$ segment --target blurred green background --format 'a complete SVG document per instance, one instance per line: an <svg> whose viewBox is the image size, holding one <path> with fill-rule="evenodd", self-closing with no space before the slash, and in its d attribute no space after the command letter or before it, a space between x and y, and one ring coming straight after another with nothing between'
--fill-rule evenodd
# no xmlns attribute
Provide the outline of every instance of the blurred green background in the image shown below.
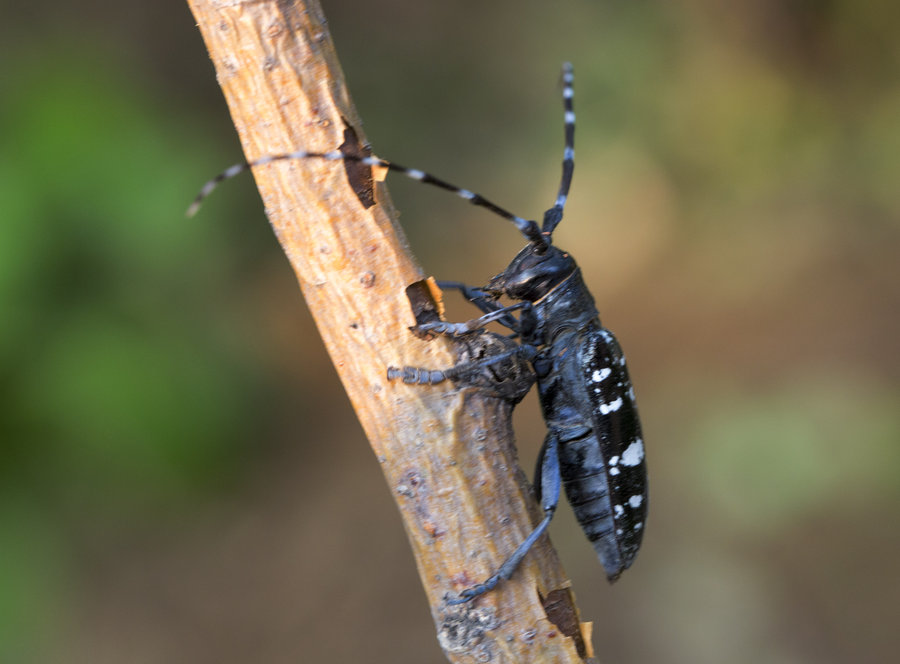
<svg viewBox="0 0 900 664"><path fill-rule="evenodd" d="M577 165L570 207L556 238L579 259L603 315L626 349L643 416L651 476L651 516L642 553L632 569L612 588L566 507L551 530L603 662L888 662L897 656L898 565L900 261L900 5L889 0L439 3L342 1L324 3L349 85L375 152L477 190L524 216L537 217L554 199L561 153L560 63L571 59L576 70ZM242 156L199 34L185 3L51 2L4 8L0 41L0 662L154 662L443 661L392 498L338 383L249 178L229 182L189 221L182 214L202 182ZM392 179L391 190L414 250L429 274L481 284L504 267L523 242L508 225L439 191ZM544 434L533 396L515 413L523 466L528 470Z"/></svg>

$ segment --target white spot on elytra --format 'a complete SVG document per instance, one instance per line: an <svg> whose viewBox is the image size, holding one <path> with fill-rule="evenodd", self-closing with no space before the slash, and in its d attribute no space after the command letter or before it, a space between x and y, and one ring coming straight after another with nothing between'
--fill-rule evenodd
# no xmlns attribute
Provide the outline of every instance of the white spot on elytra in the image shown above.
<svg viewBox="0 0 900 664"><path fill-rule="evenodd" d="M620 459L619 455L614 455L616 456L611 457L609 461L610 465L613 466L617 465Z"/></svg>
<svg viewBox="0 0 900 664"><path fill-rule="evenodd" d="M594 370L592 376L592 381L598 383L602 381L608 377L611 373L611 369L606 367L600 370Z"/></svg>
<svg viewBox="0 0 900 664"><path fill-rule="evenodd" d="M613 476L620 474L620 469L616 467L611 467L609 470L609 474Z"/></svg>
<svg viewBox="0 0 900 664"><path fill-rule="evenodd" d="M638 522L633 526L633 530L635 530L636 531L641 529L643 525L643 523L642 522Z"/></svg>
<svg viewBox="0 0 900 664"><path fill-rule="evenodd" d="M622 454L622 464L628 466L636 466L644 459L644 449L642 439L639 438L630 444Z"/></svg>
<svg viewBox="0 0 900 664"><path fill-rule="evenodd" d="M611 412L617 411L624 403L621 397L609 403L599 405L600 414L605 415Z"/></svg>
<svg viewBox="0 0 900 664"><path fill-rule="evenodd" d="M617 518L621 517L624 513L624 507L621 505L615 505L614 508L614 513L615 518Z"/></svg>
<svg viewBox="0 0 900 664"><path fill-rule="evenodd" d="M638 508L641 504L643 500L643 496L639 494L634 494L636 495L631 496L628 500L629 505L633 508Z"/></svg>

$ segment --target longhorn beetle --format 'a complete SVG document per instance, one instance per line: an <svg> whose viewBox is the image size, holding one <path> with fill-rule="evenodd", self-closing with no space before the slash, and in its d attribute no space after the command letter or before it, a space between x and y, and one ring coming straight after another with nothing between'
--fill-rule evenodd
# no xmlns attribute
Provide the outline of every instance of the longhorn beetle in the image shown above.
<svg viewBox="0 0 900 664"><path fill-rule="evenodd" d="M632 564L642 540L648 502L644 447L634 394L623 354L613 334L601 324L595 304L571 255L552 244L552 234L562 218L574 170L573 69L567 62L563 67L563 92L565 145L561 180L555 204L544 213L542 225L515 215L474 192L457 187L430 174L375 157L299 150L232 166L203 187L187 213L192 215L218 183L258 165L280 160L311 158L355 162L380 167L446 190L513 223L529 242L505 269L481 289L454 282L442 282L442 287L457 290L484 314L465 323L428 322L410 328L423 338L438 334L461 338L482 332L486 325L495 321L510 329L517 342L512 348L442 371L412 367L388 368L388 378L425 386L454 379L478 366L487 367L509 359L528 360L537 378L539 398L548 431L538 459L534 485L544 513L542 520L491 577L446 599L448 604L461 604L495 588L502 579L509 579L536 540L546 531L557 507L560 485L564 485L568 500L612 583ZM498 302L504 296L514 302L508 306Z"/></svg>

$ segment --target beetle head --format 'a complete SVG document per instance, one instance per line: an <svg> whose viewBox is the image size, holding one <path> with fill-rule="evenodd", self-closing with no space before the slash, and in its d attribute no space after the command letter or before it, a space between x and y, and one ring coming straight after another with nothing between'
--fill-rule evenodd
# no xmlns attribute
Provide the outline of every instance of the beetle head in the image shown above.
<svg viewBox="0 0 900 664"><path fill-rule="evenodd" d="M532 243L523 248L504 271L492 279L485 289L490 293L503 294L514 300L524 300L535 302L543 297L572 274L577 268L576 263L569 254L551 245L543 247Z"/></svg>

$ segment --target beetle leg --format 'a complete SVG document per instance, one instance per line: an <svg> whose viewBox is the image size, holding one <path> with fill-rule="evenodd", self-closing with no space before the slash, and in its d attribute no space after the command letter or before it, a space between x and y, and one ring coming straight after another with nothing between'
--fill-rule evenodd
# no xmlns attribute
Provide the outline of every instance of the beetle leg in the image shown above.
<svg viewBox="0 0 900 664"><path fill-rule="evenodd" d="M556 434L552 431L547 434L542 450L540 477L541 495L541 504L545 515L543 519L500 567L496 573L481 583L461 591L456 598L445 598L446 603L452 605L465 603L495 588L501 580L508 580L534 544L547 529L557 507L561 484L560 468L558 453L558 440Z"/></svg>
<svg viewBox="0 0 900 664"><path fill-rule="evenodd" d="M414 326L410 328L416 335L424 338L439 334L450 336L461 336L481 329L492 322L501 321L508 316L509 312L526 309L532 306L530 302L518 302L511 305L497 309L478 318L461 323L453 323L442 321L437 321Z"/></svg>
<svg viewBox="0 0 900 664"><path fill-rule="evenodd" d="M488 293L480 288L469 286L461 282L445 281L437 281L437 285L444 290L458 290L466 300L474 305L486 314L490 314L504 307ZM511 315L507 315L496 321L514 332L518 333L519 329L518 321Z"/></svg>
<svg viewBox="0 0 900 664"><path fill-rule="evenodd" d="M407 366L401 367L387 367L387 380L401 380L407 384L432 385L438 384L446 380L457 380L469 373L498 363L513 357L519 357L525 360L530 360L534 354L534 349L529 346L518 346L512 350L492 355L475 361L461 363L444 370L433 370L424 368Z"/></svg>

